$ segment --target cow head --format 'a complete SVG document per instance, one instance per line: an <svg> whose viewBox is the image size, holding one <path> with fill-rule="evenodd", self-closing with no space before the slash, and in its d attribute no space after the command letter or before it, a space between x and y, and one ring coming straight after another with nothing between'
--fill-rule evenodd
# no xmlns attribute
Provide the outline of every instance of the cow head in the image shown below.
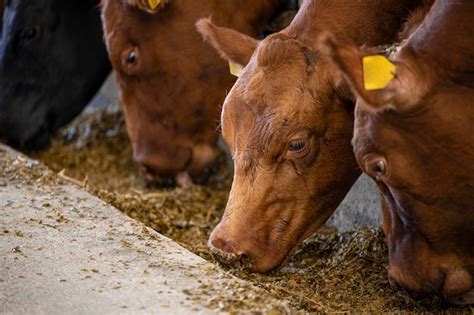
<svg viewBox="0 0 474 315"><path fill-rule="evenodd" d="M43 0L32 1L20 0L6 0L0 49L0 138L5 138L11 144L20 148L33 149L44 147L48 142L52 132L67 123L78 114L98 90L110 69L105 48L101 39L102 35L99 12L97 8L98 1L77 1Z"/></svg>
<svg viewBox="0 0 474 315"><path fill-rule="evenodd" d="M110 59L117 73L129 136L133 147L134 158L141 166L147 179L154 180L173 178L181 185L189 183L190 177L199 175L214 162L218 152L216 146L218 136L216 130L220 109L219 105L224 98L226 90L234 80L227 70L227 66L214 52L210 51L194 28L194 24L197 19L212 14L216 18L251 33L257 33L259 26L266 18L261 5L264 1L253 1L257 7L239 12L240 1L206 1L198 2L173 0L150 4L149 1L115 1L103 0L103 9L105 36Z"/></svg>
<svg viewBox="0 0 474 315"><path fill-rule="evenodd" d="M389 276L392 282L401 285L409 291L424 294L438 293L456 303L474 303L474 145L474 117L472 75L467 84L448 80L433 57L415 53L412 46L407 45L391 59L395 66L395 77L386 87L378 90L366 90L363 69L364 52L354 48L340 46L327 37L325 52L341 70L358 98L353 143L354 150L360 167L376 181L380 191L385 233L387 237L389 250Z"/></svg>
<svg viewBox="0 0 474 315"><path fill-rule="evenodd" d="M281 33L274 34L259 42L233 30L217 27L207 20L201 20L198 24L198 29L223 57L245 68L224 102L221 120L222 134L231 150L235 172L229 199L222 220L212 233L209 243L211 250L223 261L242 263L254 271L265 272L281 265L293 247L318 229L330 216L352 185L359 174L350 143L352 135L353 103L341 96L335 87L338 79L332 77L332 70L316 51Z"/></svg>

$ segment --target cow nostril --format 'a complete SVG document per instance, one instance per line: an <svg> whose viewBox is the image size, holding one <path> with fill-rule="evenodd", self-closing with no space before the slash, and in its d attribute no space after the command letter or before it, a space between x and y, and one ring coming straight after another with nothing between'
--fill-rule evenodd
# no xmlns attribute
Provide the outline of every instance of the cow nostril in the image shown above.
<svg viewBox="0 0 474 315"><path fill-rule="evenodd" d="M245 251L237 250L236 245L234 242L218 237L211 237L209 244L210 251L214 259L224 266L239 269L243 269L248 270L252 269L252 265L250 257Z"/></svg>
<svg viewBox="0 0 474 315"><path fill-rule="evenodd" d="M232 254L232 251L230 242L223 238L218 237L214 237L210 239L210 244L212 248L219 250L226 253Z"/></svg>

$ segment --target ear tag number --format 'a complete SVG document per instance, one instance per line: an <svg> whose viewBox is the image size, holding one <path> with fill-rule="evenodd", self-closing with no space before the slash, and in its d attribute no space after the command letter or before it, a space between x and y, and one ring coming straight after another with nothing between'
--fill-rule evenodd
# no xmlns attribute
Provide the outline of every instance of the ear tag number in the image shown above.
<svg viewBox="0 0 474 315"><path fill-rule="evenodd" d="M240 77L243 72L244 67L243 67L239 64L229 61L229 69L231 74L237 77Z"/></svg>
<svg viewBox="0 0 474 315"><path fill-rule="evenodd" d="M381 55L373 55L371 56L367 56L363 58L363 65L364 87L367 91L377 90L384 89L390 82L394 78L396 66L385 57Z"/></svg>

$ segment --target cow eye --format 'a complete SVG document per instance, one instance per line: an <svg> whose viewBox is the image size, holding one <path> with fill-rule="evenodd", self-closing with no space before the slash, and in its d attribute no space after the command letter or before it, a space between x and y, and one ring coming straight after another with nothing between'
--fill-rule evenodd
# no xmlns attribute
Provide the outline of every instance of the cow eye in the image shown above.
<svg viewBox="0 0 474 315"><path fill-rule="evenodd" d="M121 58L120 60L121 64L121 68L129 75L136 75L138 70L139 70L138 66L141 64L140 59L141 57L139 48L135 46L133 46L122 52Z"/></svg>
<svg viewBox="0 0 474 315"><path fill-rule="evenodd" d="M39 29L36 27L30 27L22 30L20 34L20 38L25 41L29 41L32 40L37 37L39 33Z"/></svg>
<svg viewBox="0 0 474 315"><path fill-rule="evenodd" d="M387 171L387 162L385 158L380 156L370 156L366 158L365 167L365 169L368 174L374 178L379 181L386 175Z"/></svg>
<svg viewBox="0 0 474 315"><path fill-rule="evenodd" d="M294 152L300 152L304 150L308 144L306 139L296 139L298 140L293 140L289 142L288 146L288 150Z"/></svg>
<svg viewBox="0 0 474 315"><path fill-rule="evenodd" d="M372 165L372 172L378 174L382 174L382 176L385 172L386 167L385 162L386 161L380 160L379 160L373 164Z"/></svg>
<svg viewBox="0 0 474 315"><path fill-rule="evenodd" d="M288 142L285 157L288 159L298 159L303 157L307 155L310 151L310 147L309 139L304 138L300 138L298 139L292 140Z"/></svg>
<svg viewBox="0 0 474 315"><path fill-rule="evenodd" d="M135 50L132 50L128 55L126 59L126 63L130 65L132 65L136 63L137 61L137 54Z"/></svg>

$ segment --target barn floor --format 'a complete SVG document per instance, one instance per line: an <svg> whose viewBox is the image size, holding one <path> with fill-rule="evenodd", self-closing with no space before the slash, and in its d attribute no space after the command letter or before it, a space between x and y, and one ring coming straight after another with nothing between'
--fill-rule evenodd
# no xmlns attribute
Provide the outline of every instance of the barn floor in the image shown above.
<svg viewBox="0 0 474 315"><path fill-rule="evenodd" d="M132 152L126 134L123 118L120 110L112 107L87 111L60 133L49 150L33 156L61 175L64 180L75 183L131 217L140 221L205 259L213 262L205 246L209 233L218 222L224 208L231 177L224 160L205 186L199 186L189 189L156 187L148 185L142 181L131 158ZM473 313L474 307L454 307L443 304L437 299L414 300L402 291L390 288L386 275L387 254L380 229L363 229L343 233L327 228L313 236L297 249L288 266L281 270L267 275L251 274L230 268L229 272L265 290L271 295L283 301L288 301L292 307L306 311L341 312L366 311L403 311L432 312L439 311Z"/></svg>
<svg viewBox="0 0 474 315"><path fill-rule="evenodd" d="M124 215L114 208L76 186L62 180L44 166L0 145L0 250L2 254L0 273L0 314L99 314L148 313L171 314L206 313L259 310L265 312L286 312L289 308L275 298L259 289L220 270L214 265L191 253L174 242Z"/></svg>

